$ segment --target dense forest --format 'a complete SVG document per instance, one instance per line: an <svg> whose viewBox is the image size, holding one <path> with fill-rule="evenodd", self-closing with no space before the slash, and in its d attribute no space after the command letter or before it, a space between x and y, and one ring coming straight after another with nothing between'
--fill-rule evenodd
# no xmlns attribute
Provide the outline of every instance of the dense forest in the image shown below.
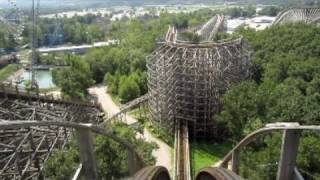
<svg viewBox="0 0 320 180"><path fill-rule="evenodd" d="M320 113L319 115L320 103L320 36L320 29L314 25L297 24L293 25L279 26L274 26L266 30L256 32L249 29L239 29L237 33L244 36L249 42L253 50L252 59L252 74L251 78L230 89L222 98L223 111L214 118L225 125L228 129L233 140L238 141L251 132L258 128L263 127L266 123L283 122L298 122L301 124L319 125ZM242 175L251 179L275 179L277 167L275 163L278 161L281 139L279 133L264 138L245 152L246 157L243 161ZM298 166L305 174L312 174L319 178L320 166L319 167L320 153L320 146L317 144L320 134L303 133L300 143L298 162ZM268 166L264 166L257 168L259 165L268 164Z"/></svg>

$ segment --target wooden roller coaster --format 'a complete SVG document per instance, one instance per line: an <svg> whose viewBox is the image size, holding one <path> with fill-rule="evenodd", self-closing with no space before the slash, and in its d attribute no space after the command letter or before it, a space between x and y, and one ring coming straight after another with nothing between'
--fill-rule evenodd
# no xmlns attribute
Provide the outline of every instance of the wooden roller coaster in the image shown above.
<svg viewBox="0 0 320 180"><path fill-rule="evenodd" d="M198 43L187 42L177 39L178 35L178 31L173 27L169 27L166 37L164 42L159 42L159 47L147 58L148 78L148 100L152 124L173 134L175 125L175 121L186 121L189 127L190 132L190 136L200 138L213 136L215 122L211 119L215 113L218 112L220 107L219 98L232 84L239 82L249 76L250 54L249 49L245 41L241 37L236 39L226 40L221 42L205 41ZM222 17L219 16L209 21L203 28L198 31L207 39L215 36L219 27L224 25ZM213 25L215 21L219 25ZM208 27L213 28L210 32Z"/></svg>
<svg viewBox="0 0 320 180"><path fill-rule="evenodd" d="M273 25L280 24L292 23L301 22L310 24L313 23L320 23L320 8L289 8L291 9L287 9L279 13L279 15L278 15L273 23Z"/></svg>
<svg viewBox="0 0 320 180"><path fill-rule="evenodd" d="M169 28L164 42L160 42L158 48L148 59L148 79L149 93L123 106L120 112L108 118L104 118L99 105L95 103L86 103L54 98L23 90L17 86L4 84L0 85L0 179L43 179L43 165L54 150L64 149L73 133L79 140L81 163L73 179L82 179L93 180L97 179L97 169L92 144L92 133L98 133L113 139L128 148L128 163L131 179L138 180L170 180L169 172L166 168L157 166L144 167L143 160L132 145L101 128L114 119L125 114L132 109L148 102L152 121L155 126L160 126L175 134L174 169L172 179L183 180L191 180L189 153L189 131L193 137L200 137L207 136L212 129L208 128L215 123L209 120L219 109L218 97L229 88L231 84L240 81L248 76L248 69L250 62L250 53L246 42L241 38L216 43L211 41L215 37L216 33L223 30L224 22L224 16L216 16L197 31L204 41L196 44L179 40L178 31L173 27ZM239 175L239 157L241 149L261 135L275 131L283 131L281 153L277 175L277 180L294 179L303 179L295 163L298 150L300 132L304 130L320 130L320 126L301 126L296 123L271 124L250 134L237 145L225 156L220 166L216 168L209 167L202 170L196 175L196 180L229 180L242 179ZM315 9L309 10L304 9L300 11L293 10L281 13L274 24L279 24L300 19L308 23L319 22L319 11ZM100 127L93 125L100 123Z"/></svg>

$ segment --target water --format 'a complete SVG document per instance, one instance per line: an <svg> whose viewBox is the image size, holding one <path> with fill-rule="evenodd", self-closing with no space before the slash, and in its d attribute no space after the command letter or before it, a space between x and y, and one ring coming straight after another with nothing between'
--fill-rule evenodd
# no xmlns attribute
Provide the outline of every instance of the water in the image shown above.
<svg viewBox="0 0 320 180"><path fill-rule="evenodd" d="M35 70L36 73L35 78L38 84L40 89L44 89L57 87L56 86L52 80L52 72L49 70ZM27 81L31 80L31 71L26 70L26 71L22 74L21 79L22 77L24 82Z"/></svg>

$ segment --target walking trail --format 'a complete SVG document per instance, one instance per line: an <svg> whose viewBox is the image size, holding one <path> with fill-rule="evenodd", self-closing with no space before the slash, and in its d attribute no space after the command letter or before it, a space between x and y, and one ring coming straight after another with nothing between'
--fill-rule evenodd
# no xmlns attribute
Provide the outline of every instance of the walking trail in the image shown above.
<svg viewBox="0 0 320 180"><path fill-rule="evenodd" d="M156 138L152 136L152 135L145 127L144 129L144 138L149 142L154 142L160 147L156 150L154 150L153 154L156 159L156 165L159 166L163 166L167 168L170 172L172 169L170 153L172 148L167 145L167 144ZM106 93L106 86L103 86L100 85L89 88L89 93L96 96L98 101L101 105L103 109L108 115L108 117L112 116L120 111L120 109L113 101L110 95ZM138 121L134 118L128 115L126 115L126 122L127 124L131 124L136 122Z"/></svg>

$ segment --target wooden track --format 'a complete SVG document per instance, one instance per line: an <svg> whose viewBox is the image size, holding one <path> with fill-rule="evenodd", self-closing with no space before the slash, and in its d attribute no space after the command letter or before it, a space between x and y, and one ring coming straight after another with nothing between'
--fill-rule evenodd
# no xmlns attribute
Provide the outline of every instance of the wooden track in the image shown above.
<svg viewBox="0 0 320 180"><path fill-rule="evenodd" d="M287 9L279 13L279 15L278 15L273 23L273 25L289 23L302 22L310 24L313 23L320 23L320 8L289 8L291 9Z"/></svg>
<svg viewBox="0 0 320 180"><path fill-rule="evenodd" d="M201 169L199 173L197 174L196 179L197 180L239 180L241 179L238 175L231 171L227 169L218 167L219 168L215 168L211 167L212 168L207 168Z"/></svg>
<svg viewBox="0 0 320 180"><path fill-rule="evenodd" d="M190 161L189 147L189 143L188 128L186 124L182 123L178 123L175 134L175 145L174 150L175 148L174 157L175 161L174 172L175 170L173 179L176 180L191 180Z"/></svg>
<svg viewBox="0 0 320 180"><path fill-rule="evenodd" d="M149 166L142 169L133 176L130 180L170 180L170 176L168 171L165 167L159 166Z"/></svg>

